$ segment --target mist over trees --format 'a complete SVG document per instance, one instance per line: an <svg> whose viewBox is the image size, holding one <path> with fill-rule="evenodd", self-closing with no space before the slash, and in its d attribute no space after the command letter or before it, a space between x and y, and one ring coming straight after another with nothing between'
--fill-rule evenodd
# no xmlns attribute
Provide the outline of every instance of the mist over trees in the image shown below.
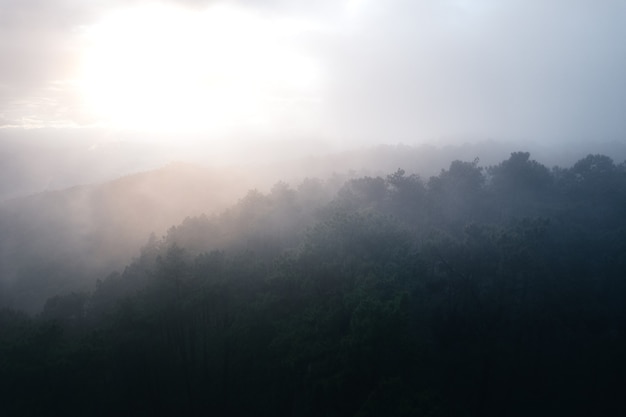
<svg viewBox="0 0 626 417"><path fill-rule="evenodd" d="M592 153L568 167L547 168L525 152L514 152L506 159L484 167L479 159L455 160L433 176L419 176L409 165L383 173L277 183L267 191L252 190L226 210L187 217L159 237L153 235L134 259L116 273L89 277L94 287L75 288L48 298L39 314L31 315L9 308L0 310L0 398L6 415L154 415L433 416L620 415L626 413L623 389L626 385L626 215L626 162L617 163L607 156ZM54 267L34 264L26 276L39 277L50 285L60 285L66 277L54 275ZM53 261L80 266L84 259L55 256ZM3 257L21 256L19 245L8 251L3 247ZM110 243L126 247L112 235Z"/></svg>
<svg viewBox="0 0 626 417"><path fill-rule="evenodd" d="M453 159L487 155L489 160L498 161L499 155L505 155L503 147L491 142L479 144L440 148L425 145L418 147L385 145L321 156L313 156L269 162L264 158L238 166L212 168L190 163L173 163L159 169L126 176L108 182L87 185L95 172L102 171L102 162L95 155L105 156L104 160L124 161L129 153L145 154L141 149L129 149L111 144L95 148L86 159L81 151L85 146L74 133L67 138L53 137L66 145L60 147L65 154L54 153L54 147L39 149L34 146L41 138L34 133L18 135L9 147L3 147L3 158L12 163L0 166L3 181L15 188L29 191L28 183L52 179L52 183L80 184L65 190L50 190L24 197L0 201L0 255L0 284L7 289L0 293L0 304L34 313L40 311L47 298L73 291L90 291L97 279L129 263L152 233L161 238L172 225L180 223L186 216L215 215L233 205L251 188L267 193L277 181L299 184L310 177L327 180L326 193L334 193L347 179L365 176L384 176L402 166L414 167L423 176L435 175ZM311 207L315 207L317 197L311 189ZM0 200L8 190L0 184ZM42 161L42 152L56 163ZM26 164L26 159L37 163ZM23 172L15 172L19 166Z"/></svg>

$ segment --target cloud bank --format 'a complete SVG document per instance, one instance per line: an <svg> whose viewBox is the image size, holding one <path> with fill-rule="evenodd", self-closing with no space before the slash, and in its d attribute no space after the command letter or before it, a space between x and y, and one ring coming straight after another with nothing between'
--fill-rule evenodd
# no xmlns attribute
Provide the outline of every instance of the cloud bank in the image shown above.
<svg viewBox="0 0 626 417"><path fill-rule="evenodd" d="M418 2L399 0L380 2L369 0L334 2L273 1L257 2L240 0L227 4L267 22L290 22L307 27L268 42L282 42L315 62L321 74L314 90L304 100L263 101L264 115L246 126L252 116L239 120L235 108L233 126L246 125L240 132L260 130L266 135L314 136L354 144L360 143L462 140L492 138L516 140L623 140L626 129L626 80L622 73L626 65L626 3L622 1L493 1L431 0ZM156 3L147 1L123 2L112 1L84 2L72 0L3 0L0 4L0 124L5 127L67 127L98 126L102 116L89 110L79 82L80 70L88 45L85 34L113 11ZM161 3L180 5L194 13L207 13L222 2L185 1ZM281 87L278 83L262 96L277 95ZM251 53L234 45L232 53ZM245 71L255 71L244 58ZM301 67L294 67L292 73L302 72ZM168 42L165 35L159 42Z"/></svg>

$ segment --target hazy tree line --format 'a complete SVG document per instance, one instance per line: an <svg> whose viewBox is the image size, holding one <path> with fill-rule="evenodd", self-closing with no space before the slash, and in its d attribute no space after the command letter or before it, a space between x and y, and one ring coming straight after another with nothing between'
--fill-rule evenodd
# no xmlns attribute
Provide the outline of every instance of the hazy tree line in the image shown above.
<svg viewBox="0 0 626 417"><path fill-rule="evenodd" d="M435 416L618 415L626 413L626 218L626 166L601 155L590 155L568 168L548 168L531 159L529 153L517 152L498 165L482 168L478 161L455 161L438 175L427 179L399 170L385 177L363 177L343 183L308 179L295 188L279 182L267 195L253 190L222 215L188 218L159 239L153 237L128 267L99 281L91 293L72 293L48 299L41 314L33 316L7 309L0 311L0 409L7 415L100 415Z"/></svg>

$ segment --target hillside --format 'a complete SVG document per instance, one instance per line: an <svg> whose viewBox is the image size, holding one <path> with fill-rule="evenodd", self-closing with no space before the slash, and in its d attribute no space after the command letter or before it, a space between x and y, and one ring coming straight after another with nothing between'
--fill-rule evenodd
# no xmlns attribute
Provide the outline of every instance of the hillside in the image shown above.
<svg viewBox="0 0 626 417"><path fill-rule="evenodd" d="M426 178L437 175L454 159L470 161L481 155L480 164L484 166L496 164L508 155L506 143L486 142L447 147L388 145L308 157L267 162L260 159L247 165L213 168L195 164L174 163L160 169L129 175L112 181L45 192L0 203L0 282L4 289L0 295L0 304L35 312L41 309L46 298L69 291L91 289L95 281L122 267L139 254L139 249L153 235L159 239L172 226L180 223L186 218L203 214L210 217L221 213L241 199L250 188L266 192L281 180L296 187L314 177L326 185L322 194L333 195L346 180L365 176L385 176L401 167L410 175L414 174ZM622 146L606 144L616 157L624 157ZM543 159L549 162L557 159L545 148ZM311 205L322 204L328 197L318 202L310 196Z"/></svg>
<svg viewBox="0 0 626 417"><path fill-rule="evenodd" d="M179 223L187 216L219 212L235 202L251 185L250 179L234 171L224 169L219 171L188 164L172 164L161 169L127 176L116 180L96 185L77 186L66 190L51 191L4 202L0 207L1 282L6 285L4 304L32 311L40 310L46 298L65 291L91 289L96 279L129 263L152 233L160 237L171 225Z"/></svg>
<svg viewBox="0 0 626 417"><path fill-rule="evenodd" d="M92 291L72 291L48 299L41 314L33 317L9 309L0 310L0 352L6 360L0 362L0 391L5 395L4 408L14 415L150 414L155 415L375 415L489 416L620 415L625 411L622 390L625 384L626 314L623 301L626 296L626 162L617 164L608 156L590 154L570 167L548 169L524 152L516 152L497 164L482 168L478 162L453 161L448 168L427 179L398 170L387 175L351 178L338 189L335 182L309 179L294 187L279 182L267 193L252 191L218 216L191 216L159 238L151 239L125 268L98 281Z"/></svg>

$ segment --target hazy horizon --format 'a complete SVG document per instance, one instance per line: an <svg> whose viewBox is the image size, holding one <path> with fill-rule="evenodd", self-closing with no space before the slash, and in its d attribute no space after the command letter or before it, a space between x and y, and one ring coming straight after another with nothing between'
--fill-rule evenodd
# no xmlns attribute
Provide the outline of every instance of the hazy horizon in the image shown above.
<svg viewBox="0 0 626 417"><path fill-rule="evenodd" d="M37 171L39 165L64 165L69 160L83 160L85 178L109 178L136 170L151 169L173 160L203 158L214 165L237 163L255 158L270 161L315 154L327 154L383 144L448 146L492 140L511 144L511 151L544 147L592 149L594 143L624 143L626 88L621 71L626 65L626 45L623 41L626 3L619 1L465 1L455 0L414 2L359 0L309 2L266 1L105 1L94 4L72 0L32 1L1 0L0 5L0 146L4 159L26 171ZM50 187L73 182L52 177ZM29 152L12 152L27 147Z"/></svg>
<svg viewBox="0 0 626 417"><path fill-rule="evenodd" d="M41 192L64 190L75 186L103 184L130 175L158 170L181 163L214 171L235 172L248 177L250 187L264 189L279 181L295 184L307 177L328 178L332 173L345 174L351 171L385 176L398 167L425 177L436 174L454 160L471 161L478 157L484 167L498 163L513 152L522 151L531 153L532 158L549 167L567 167L590 153L609 155L618 164L626 159L626 144L620 141L591 143L577 142L564 147L536 142L515 143L488 139L480 141L434 145L427 143L384 143L347 146L343 147L311 141L300 147L295 143L278 139L270 146L266 143L235 143L229 148L199 151L192 143L177 144L160 141L149 143L139 140L124 140L129 134L120 133L118 138L88 129L34 129L30 130L6 129L0 131L0 158L3 162L0 171L0 202Z"/></svg>
<svg viewBox="0 0 626 417"><path fill-rule="evenodd" d="M0 0L0 414L13 416L160 415L289 416L421 416L626 415L626 307L626 0L98 0Z"/></svg>

